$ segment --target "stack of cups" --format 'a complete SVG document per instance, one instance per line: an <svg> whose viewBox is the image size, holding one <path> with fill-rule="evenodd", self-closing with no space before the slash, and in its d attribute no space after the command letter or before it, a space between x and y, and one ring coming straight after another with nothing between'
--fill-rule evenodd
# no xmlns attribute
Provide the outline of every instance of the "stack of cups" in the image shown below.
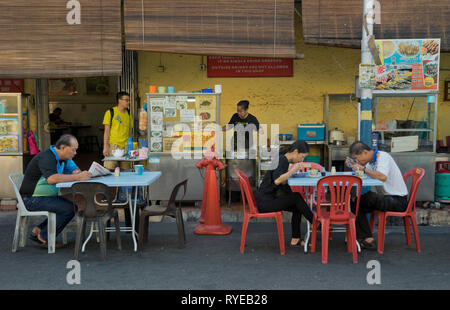
<svg viewBox="0 0 450 310"><path fill-rule="evenodd" d="M157 91L157 86L155 85L150 85L149 88L149 93L156 93Z"/></svg>
<svg viewBox="0 0 450 310"><path fill-rule="evenodd" d="M172 86L168 86L168 93L174 93L174 87Z"/></svg>
<svg viewBox="0 0 450 310"><path fill-rule="evenodd" d="M158 89L158 93L166 93L166 87L164 86L159 86Z"/></svg>

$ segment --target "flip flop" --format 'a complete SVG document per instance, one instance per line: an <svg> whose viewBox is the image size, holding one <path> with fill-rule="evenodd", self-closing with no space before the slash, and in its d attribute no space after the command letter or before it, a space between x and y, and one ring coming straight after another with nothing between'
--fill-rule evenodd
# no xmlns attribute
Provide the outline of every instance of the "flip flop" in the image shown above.
<svg viewBox="0 0 450 310"><path fill-rule="evenodd" d="M303 242L306 242L302 239L298 239L300 240L295 244L290 243L290 246L293 247L304 247L305 243Z"/></svg>
<svg viewBox="0 0 450 310"><path fill-rule="evenodd" d="M42 244L42 242L38 239L37 235L36 235L32 233L31 233L29 237L29 239L40 244Z"/></svg>

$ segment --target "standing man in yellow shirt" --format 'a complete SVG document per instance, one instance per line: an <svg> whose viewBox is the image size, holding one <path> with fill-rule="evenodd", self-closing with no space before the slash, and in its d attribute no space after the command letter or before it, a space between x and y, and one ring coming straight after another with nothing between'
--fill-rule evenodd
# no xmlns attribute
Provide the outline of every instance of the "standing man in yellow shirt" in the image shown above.
<svg viewBox="0 0 450 310"><path fill-rule="evenodd" d="M118 92L116 96L117 106L110 109L105 112L103 123L105 127L104 134L104 142L103 155L106 157L112 156L112 152L116 149L126 149L128 138L132 136L133 120L129 110L130 102L130 95L126 92ZM123 170L130 169L130 162L105 161L103 166L112 171L118 166Z"/></svg>
<svg viewBox="0 0 450 310"><path fill-rule="evenodd" d="M113 156L113 151L116 149L121 149L125 150L128 139L128 137L132 137L133 119L129 111L130 101L130 97L129 93L121 91L116 94L117 106L110 109L105 112L103 123L105 127L104 134L104 142L103 155L106 157ZM104 161L104 167L112 171L119 166L121 171L132 168L130 162L122 161ZM124 208L125 220L126 226L131 227L131 216L128 208ZM125 202L127 197L124 197L124 189L122 188L119 193L119 197L117 202ZM139 223L139 212L136 213L135 223Z"/></svg>

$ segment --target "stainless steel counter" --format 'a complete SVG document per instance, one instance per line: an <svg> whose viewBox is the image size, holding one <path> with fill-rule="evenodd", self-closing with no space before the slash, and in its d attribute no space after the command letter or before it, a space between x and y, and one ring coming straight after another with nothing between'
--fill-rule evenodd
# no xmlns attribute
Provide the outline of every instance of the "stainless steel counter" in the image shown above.
<svg viewBox="0 0 450 310"><path fill-rule="evenodd" d="M403 174L409 170L413 168L421 168L425 169L425 173L424 177L421 182L418 192L416 201L434 201L435 181L435 171L436 153L426 152L401 152L399 153L390 153L390 154L396 162L402 173ZM408 189L411 183L408 183Z"/></svg>
<svg viewBox="0 0 450 310"><path fill-rule="evenodd" d="M173 158L171 153L157 152L149 153L149 171L161 171L162 173L161 177L150 186L150 200L168 200L172 191L174 186L185 179L188 179L187 191L184 200L187 201L201 201L203 198L204 170L199 170L195 165L201 159L190 158L192 159L177 159ZM217 173L218 189L220 198L220 174ZM184 154L183 152L178 155ZM192 154L191 157L195 157Z"/></svg>

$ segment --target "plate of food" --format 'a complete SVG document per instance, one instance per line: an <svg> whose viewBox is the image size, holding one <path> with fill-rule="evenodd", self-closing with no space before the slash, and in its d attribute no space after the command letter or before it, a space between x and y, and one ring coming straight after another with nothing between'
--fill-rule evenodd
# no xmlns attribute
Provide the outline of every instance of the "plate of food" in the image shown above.
<svg viewBox="0 0 450 310"><path fill-rule="evenodd" d="M163 108L160 106L152 106L152 112L163 112Z"/></svg>
<svg viewBox="0 0 450 310"><path fill-rule="evenodd" d="M207 120L211 118L211 114L207 112L201 112L200 114L201 120Z"/></svg>
<svg viewBox="0 0 450 310"><path fill-rule="evenodd" d="M293 173L292 176L292 177L297 178L302 178L307 176L309 174L306 172L295 172L297 173Z"/></svg>
<svg viewBox="0 0 450 310"><path fill-rule="evenodd" d="M437 54L439 50L439 44L437 41L433 40L427 40L422 42L422 55L427 55L425 54L433 55Z"/></svg>
<svg viewBox="0 0 450 310"><path fill-rule="evenodd" d="M425 76L434 77L435 77L438 72L438 63L434 61L433 62L429 62L424 65L423 71Z"/></svg>
<svg viewBox="0 0 450 310"><path fill-rule="evenodd" d="M199 105L202 106L210 106L211 105L211 101L206 100L204 101Z"/></svg>
<svg viewBox="0 0 450 310"><path fill-rule="evenodd" d="M307 176L313 178L318 178L322 176L320 172L312 173L311 174L311 170L307 172Z"/></svg>
<svg viewBox="0 0 450 310"><path fill-rule="evenodd" d="M419 42L415 41L402 41L397 44L397 50L401 56L408 58L411 58L417 56L420 50Z"/></svg>
<svg viewBox="0 0 450 310"><path fill-rule="evenodd" d="M383 57L384 58L388 58L392 56L395 51L395 44L391 41L383 41L382 45Z"/></svg>

